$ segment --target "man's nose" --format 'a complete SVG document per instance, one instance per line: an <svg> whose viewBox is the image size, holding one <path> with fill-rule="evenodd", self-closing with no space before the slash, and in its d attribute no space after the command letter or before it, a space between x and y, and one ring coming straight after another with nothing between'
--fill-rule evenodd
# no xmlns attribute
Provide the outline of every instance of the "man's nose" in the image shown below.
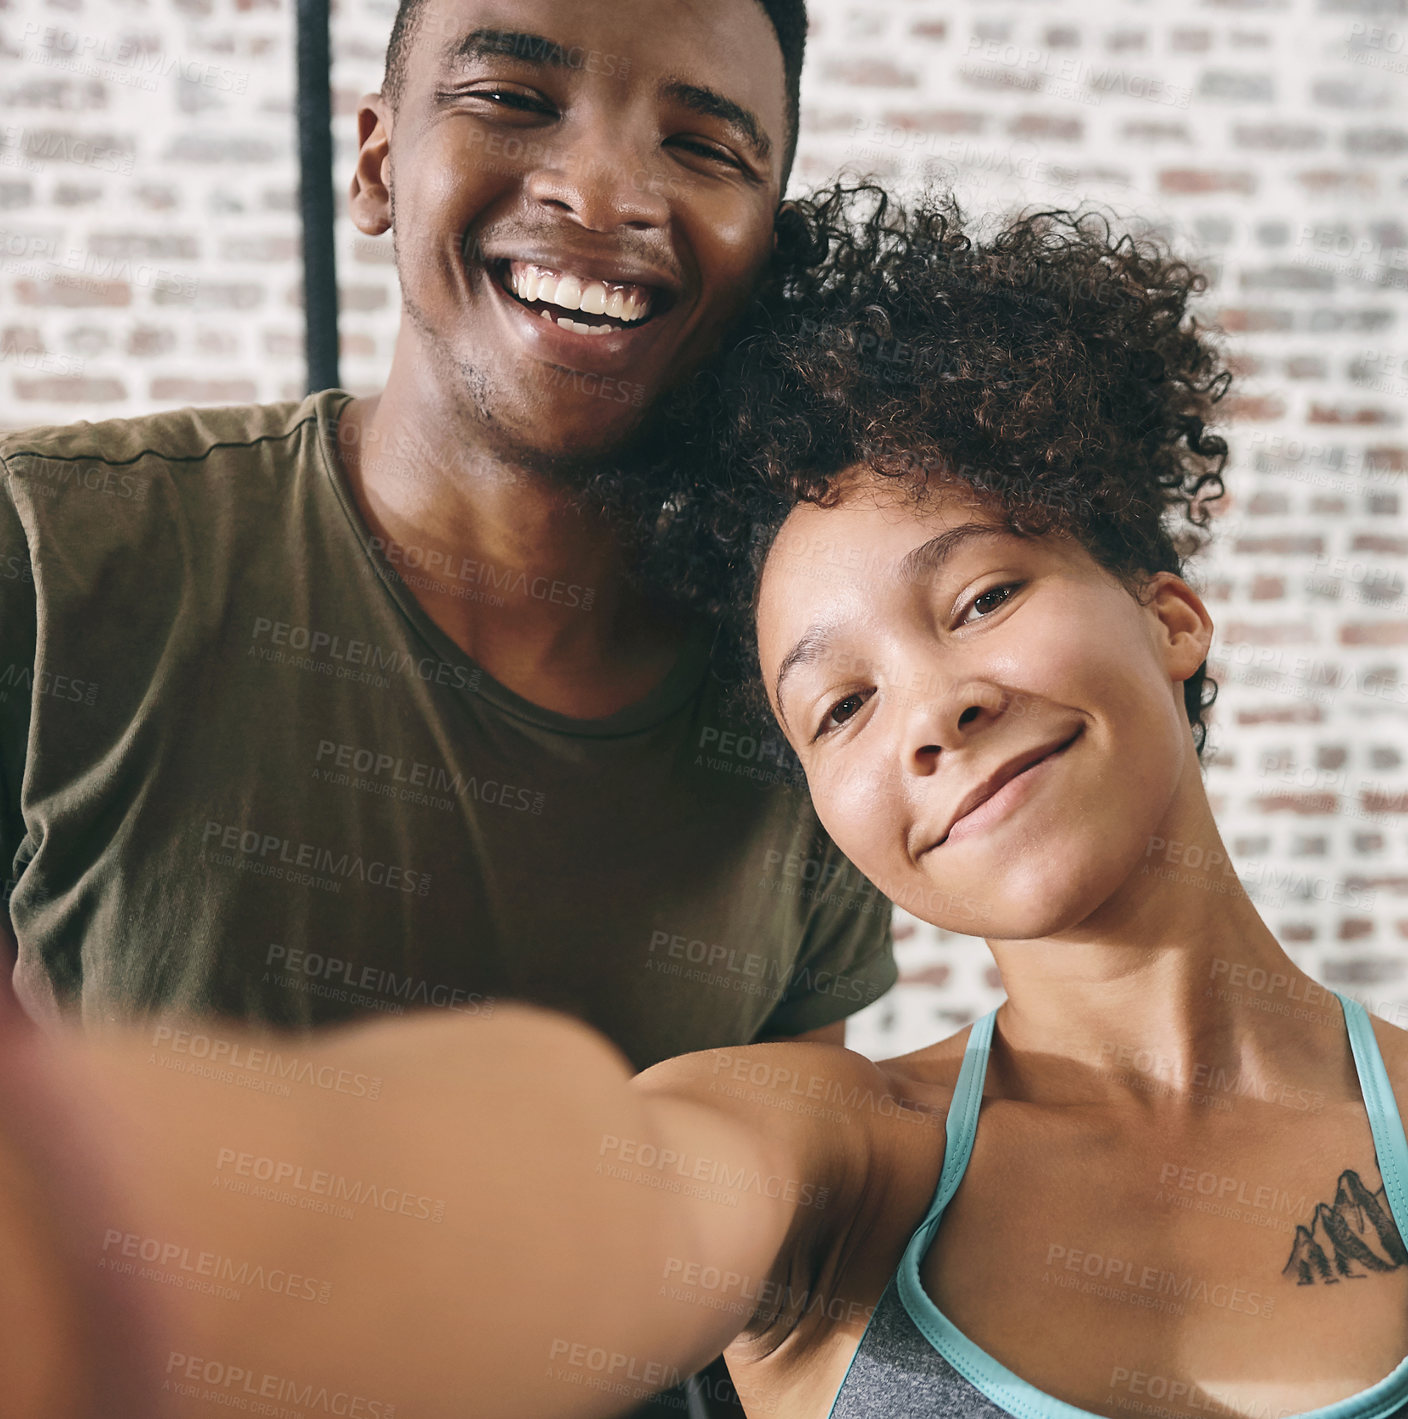
<svg viewBox="0 0 1408 1419"><path fill-rule="evenodd" d="M574 134L563 134L528 180L528 192L533 200L571 216L586 229L607 233L625 227L645 229L667 224L674 184L658 156L658 145L636 140L621 132L620 125L604 121L582 126Z"/></svg>

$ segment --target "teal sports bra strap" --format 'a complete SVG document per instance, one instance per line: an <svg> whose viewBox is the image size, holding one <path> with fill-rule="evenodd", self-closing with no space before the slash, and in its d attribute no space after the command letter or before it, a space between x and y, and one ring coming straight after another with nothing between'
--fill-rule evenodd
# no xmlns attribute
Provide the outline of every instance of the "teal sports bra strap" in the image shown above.
<svg viewBox="0 0 1408 1419"><path fill-rule="evenodd" d="M921 1226L937 1219L953 1196L966 1170L976 1133L996 1015L995 1008L972 1026L946 1122L946 1141L943 1167L934 1198Z"/></svg>
<svg viewBox="0 0 1408 1419"><path fill-rule="evenodd" d="M1408 1238L1408 1139L1367 1011L1358 1001L1335 993L1341 1002L1360 1086L1371 1128L1377 1160L1391 1212L1401 1236Z"/></svg>

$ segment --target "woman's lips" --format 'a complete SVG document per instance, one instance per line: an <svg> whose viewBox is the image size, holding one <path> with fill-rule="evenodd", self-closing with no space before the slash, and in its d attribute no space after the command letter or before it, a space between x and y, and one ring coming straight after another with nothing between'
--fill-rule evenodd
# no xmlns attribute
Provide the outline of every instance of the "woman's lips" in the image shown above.
<svg viewBox="0 0 1408 1419"><path fill-rule="evenodd" d="M1039 787L1049 767L1080 738L1081 730L1073 736L1010 778L992 794L954 822L939 846L979 834L994 826L1027 800Z"/></svg>

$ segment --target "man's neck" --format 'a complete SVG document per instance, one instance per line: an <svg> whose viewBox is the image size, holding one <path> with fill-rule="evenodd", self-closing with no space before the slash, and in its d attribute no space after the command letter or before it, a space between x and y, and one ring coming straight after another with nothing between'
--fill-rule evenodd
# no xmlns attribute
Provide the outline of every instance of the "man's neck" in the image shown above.
<svg viewBox="0 0 1408 1419"><path fill-rule="evenodd" d="M466 426L452 411L402 396L395 369L383 394L349 402L339 421L338 450L353 496L370 531L421 606L446 635L498 682L543 708L578 718L602 718L646 697L676 662L685 632L679 620L653 607L628 580L620 538L606 519L574 505L566 489L488 449L480 429Z"/></svg>

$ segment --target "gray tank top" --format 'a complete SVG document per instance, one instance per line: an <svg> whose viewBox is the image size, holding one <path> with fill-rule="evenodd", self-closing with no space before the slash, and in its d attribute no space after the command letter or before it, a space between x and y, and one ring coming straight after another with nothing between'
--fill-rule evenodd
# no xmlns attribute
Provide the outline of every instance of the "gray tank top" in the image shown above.
<svg viewBox="0 0 1408 1419"><path fill-rule="evenodd" d="M1100 1419L1093 1412L1068 1404L1033 1387L969 1340L941 1312L920 1283L920 1266L969 1162L981 1103L996 1011L972 1027L947 1122L945 1159L933 1201L913 1235L870 1320L830 1410L830 1419ZM1401 1236L1408 1239L1408 1142L1367 1013L1356 1001L1340 998L1389 1209ZM1408 1419L1408 1361L1407 1357L1390 1375L1369 1389L1334 1404L1298 1415L1294 1419ZM1146 1407L1131 1412L1164 1413L1159 1396L1149 1392Z"/></svg>

